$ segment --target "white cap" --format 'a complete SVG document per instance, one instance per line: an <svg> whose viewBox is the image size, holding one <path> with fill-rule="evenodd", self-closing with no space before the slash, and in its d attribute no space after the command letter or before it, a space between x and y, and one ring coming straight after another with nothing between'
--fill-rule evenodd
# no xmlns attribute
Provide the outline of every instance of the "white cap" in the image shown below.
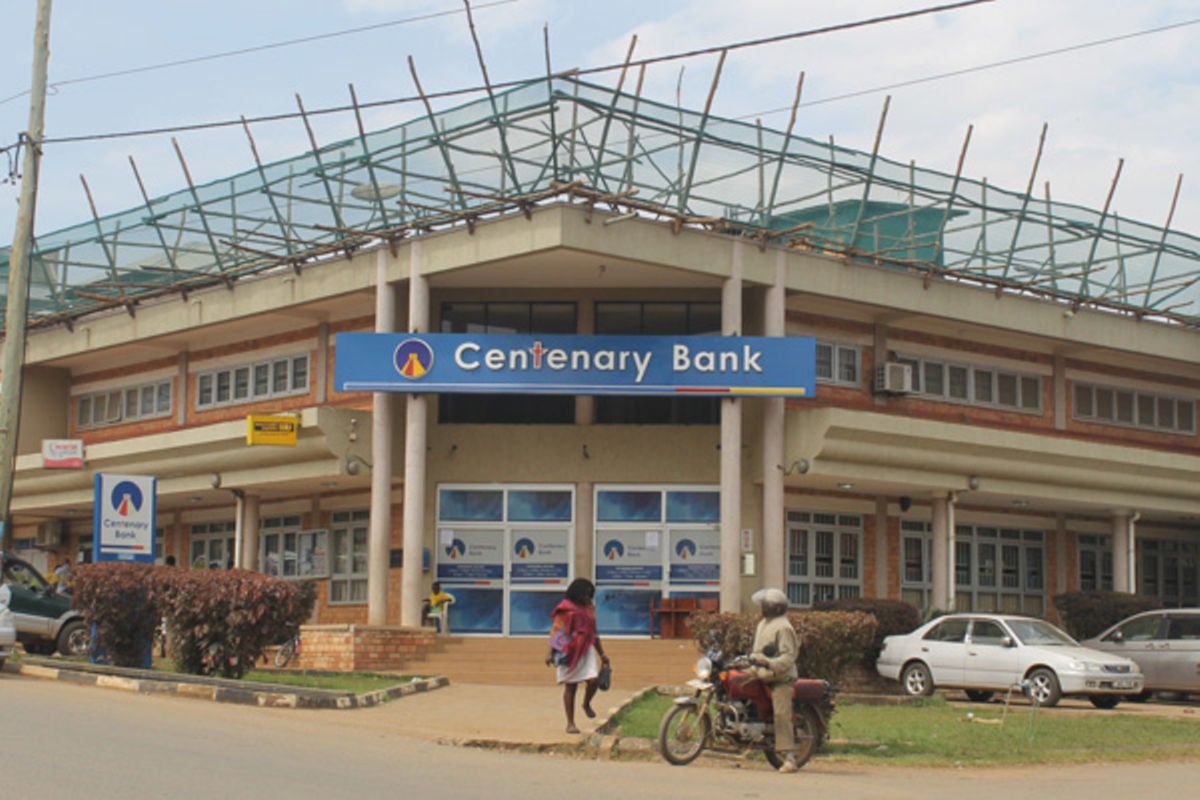
<svg viewBox="0 0 1200 800"><path fill-rule="evenodd" d="M755 603L760 605L765 604L777 604L788 605L788 598L781 590L774 588L765 588L759 590L753 594L751 600Z"/></svg>

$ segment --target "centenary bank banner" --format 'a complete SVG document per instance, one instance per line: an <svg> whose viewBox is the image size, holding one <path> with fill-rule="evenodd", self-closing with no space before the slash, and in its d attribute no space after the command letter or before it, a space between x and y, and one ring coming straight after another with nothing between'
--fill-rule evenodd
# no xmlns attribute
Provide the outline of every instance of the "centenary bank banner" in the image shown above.
<svg viewBox="0 0 1200 800"><path fill-rule="evenodd" d="M539 334L519 335L343 333L336 336L335 388L340 391L624 395L742 395L812 397L815 383L815 340L809 337L604 336Z"/></svg>
<svg viewBox="0 0 1200 800"><path fill-rule="evenodd" d="M94 539L97 561L117 560L150 563L154 562L154 544L157 478L150 476L122 475L97 473L95 477L94 522Z"/></svg>

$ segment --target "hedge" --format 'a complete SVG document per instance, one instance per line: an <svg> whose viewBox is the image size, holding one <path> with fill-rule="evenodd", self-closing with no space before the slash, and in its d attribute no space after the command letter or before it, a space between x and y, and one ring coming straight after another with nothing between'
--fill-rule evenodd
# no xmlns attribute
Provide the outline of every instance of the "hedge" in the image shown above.
<svg viewBox="0 0 1200 800"><path fill-rule="evenodd" d="M801 611L788 613L788 617L797 633L799 644L797 665L800 676L821 678L838 684L850 668L862 663L873 642L878 622L873 615L856 611ZM700 612L689 616L689 625L702 652L714 646L727 655L750 653L759 614Z"/></svg>

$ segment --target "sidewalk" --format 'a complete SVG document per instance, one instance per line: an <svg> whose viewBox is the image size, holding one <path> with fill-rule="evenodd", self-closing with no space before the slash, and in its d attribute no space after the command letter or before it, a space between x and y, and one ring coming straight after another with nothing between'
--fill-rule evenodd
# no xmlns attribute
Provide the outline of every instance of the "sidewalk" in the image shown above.
<svg viewBox="0 0 1200 800"><path fill-rule="evenodd" d="M549 674L546 686L500 686L466 683L451 684L430 692L408 696L397 702L359 713L374 724L385 723L401 734L455 745L537 750L568 750L576 747L603 748L612 737L606 725L625 706L641 693L622 689L598 693L592 703L598 717L589 720L580 707L583 691L577 693L576 724L581 734L567 734L562 689Z"/></svg>
<svg viewBox="0 0 1200 800"><path fill-rule="evenodd" d="M598 717L589 720L580 707L584 690L577 691L576 725L582 733L567 734L562 687L553 682L553 673L547 673L545 686L501 686L470 683L453 684L441 677L403 684L390 691L356 697L352 694L193 676L170 676L145 670L125 669L28 656L19 664L5 664L4 671L41 679L58 680L142 693L167 694L196 699L271 707L320 710L324 713L355 713L355 724L374 726L399 734L454 745L543 751L600 750L610 747L614 739L606 726L619 711L648 689L598 692L592 704Z"/></svg>

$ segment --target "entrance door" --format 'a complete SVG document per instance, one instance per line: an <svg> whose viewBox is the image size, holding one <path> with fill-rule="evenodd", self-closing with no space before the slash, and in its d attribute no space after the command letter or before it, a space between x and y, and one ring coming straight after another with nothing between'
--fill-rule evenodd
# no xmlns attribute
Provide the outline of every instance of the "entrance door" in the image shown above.
<svg viewBox="0 0 1200 800"><path fill-rule="evenodd" d="M439 502L435 578L456 599L450 610L450 631L457 634L542 635L549 633L551 611L562 598L573 575L573 490L565 488L488 487L440 487Z"/></svg>
<svg viewBox="0 0 1200 800"><path fill-rule="evenodd" d="M439 534L437 577L443 590L456 597L451 612L450 630L455 633L482 633L513 635L541 635L549 633L551 612L563 596L570 578L570 528L509 528L457 529L443 528Z"/></svg>

